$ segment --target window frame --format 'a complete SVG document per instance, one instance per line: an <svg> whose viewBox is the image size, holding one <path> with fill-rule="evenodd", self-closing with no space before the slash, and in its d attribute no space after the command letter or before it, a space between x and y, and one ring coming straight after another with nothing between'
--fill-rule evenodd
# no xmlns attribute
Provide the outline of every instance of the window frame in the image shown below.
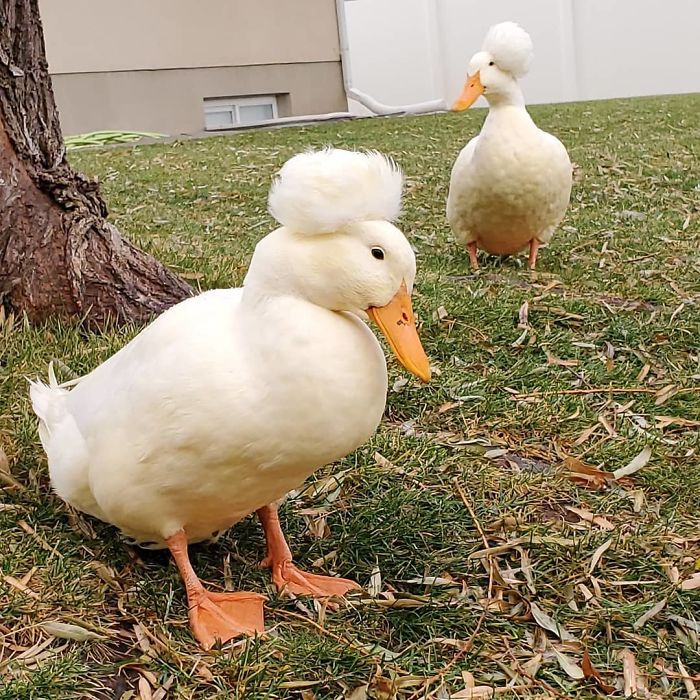
<svg viewBox="0 0 700 700"><path fill-rule="evenodd" d="M259 124L266 124L278 119L277 94L234 97L220 97L204 98L204 127L206 131L218 131L229 130ZM270 106L272 110L272 118L263 120L242 122L240 118L240 108L245 106ZM207 113L222 113L227 111L232 113L233 122L230 126L214 127L207 126Z"/></svg>

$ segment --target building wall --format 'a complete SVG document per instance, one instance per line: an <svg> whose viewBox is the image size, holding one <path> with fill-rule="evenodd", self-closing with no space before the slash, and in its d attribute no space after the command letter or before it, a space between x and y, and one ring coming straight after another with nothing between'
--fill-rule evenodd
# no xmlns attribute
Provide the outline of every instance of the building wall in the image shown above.
<svg viewBox="0 0 700 700"><path fill-rule="evenodd" d="M334 0L207 0L203 3L181 0L40 0L47 55L63 129L66 134L106 129L123 129L189 134L204 129L203 98L277 94L279 116L293 116L346 110Z"/></svg>
<svg viewBox="0 0 700 700"><path fill-rule="evenodd" d="M348 29L353 87L386 104L407 104L443 98L449 104L461 90L470 57L478 50L489 25L506 20L518 21L531 35L535 46L535 56L530 73L522 82L527 102L536 103L700 91L700 42L697 37L700 20L700 2L696 0L562 0L494 0L347 0L345 4Z"/></svg>
<svg viewBox="0 0 700 700"><path fill-rule="evenodd" d="M52 78L64 133L73 134L110 129L143 131L170 134L195 133L204 130L203 97L226 97L246 95L277 94L279 117L335 112L347 109L341 69L338 62L316 63L137 71L59 74Z"/></svg>

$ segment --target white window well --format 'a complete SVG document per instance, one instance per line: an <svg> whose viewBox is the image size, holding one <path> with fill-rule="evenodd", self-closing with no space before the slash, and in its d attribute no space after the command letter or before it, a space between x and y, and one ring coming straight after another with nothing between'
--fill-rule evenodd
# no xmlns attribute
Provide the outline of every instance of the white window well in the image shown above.
<svg viewBox="0 0 700 700"><path fill-rule="evenodd" d="M204 98L205 130L211 130L231 129L243 125L273 120L278 117L277 102L275 95L232 98Z"/></svg>

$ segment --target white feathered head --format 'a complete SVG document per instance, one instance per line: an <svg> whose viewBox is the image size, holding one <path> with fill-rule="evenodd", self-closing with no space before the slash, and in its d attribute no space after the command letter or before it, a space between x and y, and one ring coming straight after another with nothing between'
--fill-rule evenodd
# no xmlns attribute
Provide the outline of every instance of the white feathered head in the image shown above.
<svg viewBox="0 0 700 700"><path fill-rule="evenodd" d="M418 337L410 299L416 272L415 254L404 234L390 222L400 214L403 175L393 160L377 152L357 152L329 148L296 155L283 165L271 188L268 202L270 214L282 225L258 243L244 283L247 299L269 299L277 295L299 300L336 312L346 312L374 320L405 367L425 381L430 378L430 365ZM306 309L305 329L320 318ZM336 330L342 326L329 325Z"/></svg>
<svg viewBox="0 0 700 700"><path fill-rule="evenodd" d="M360 152L329 148L297 154L284 164L273 183L269 194L268 205L271 215L282 225L298 233L313 235L339 231L351 224L367 221L394 221L400 213L403 182L402 172L393 160L378 152Z"/></svg>
<svg viewBox="0 0 700 700"><path fill-rule="evenodd" d="M487 33L480 51L472 57L469 66L467 80L461 94L452 107L453 111L462 111L472 105L483 94L492 106L497 103L506 104L523 104L522 94L517 85L517 79L525 75L529 68L533 55L533 46L531 38L520 26L513 22L502 22L491 27Z"/></svg>
<svg viewBox="0 0 700 700"><path fill-rule="evenodd" d="M527 32L514 22L508 21L491 26L482 45L482 51L488 53L498 68L518 78L522 77L528 72L533 55L533 44L531 38Z"/></svg>

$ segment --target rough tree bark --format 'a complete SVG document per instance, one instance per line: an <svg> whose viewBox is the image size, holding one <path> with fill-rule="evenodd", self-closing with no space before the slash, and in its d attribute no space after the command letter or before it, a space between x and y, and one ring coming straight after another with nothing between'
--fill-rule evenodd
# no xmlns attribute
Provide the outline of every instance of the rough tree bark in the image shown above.
<svg viewBox="0 0 700 700"><path fill-rule="evenodd" d="M123 239L115 227L106 220L107 209L97 184L74 170L67 161L45 55L44 41L37 0L0 0L0 303L9 311L25 313L32 322L41 322L50 316L77 317L91 327L102 328L108 323L143 322L192 293L189 286L160 263Z"/></svg>

